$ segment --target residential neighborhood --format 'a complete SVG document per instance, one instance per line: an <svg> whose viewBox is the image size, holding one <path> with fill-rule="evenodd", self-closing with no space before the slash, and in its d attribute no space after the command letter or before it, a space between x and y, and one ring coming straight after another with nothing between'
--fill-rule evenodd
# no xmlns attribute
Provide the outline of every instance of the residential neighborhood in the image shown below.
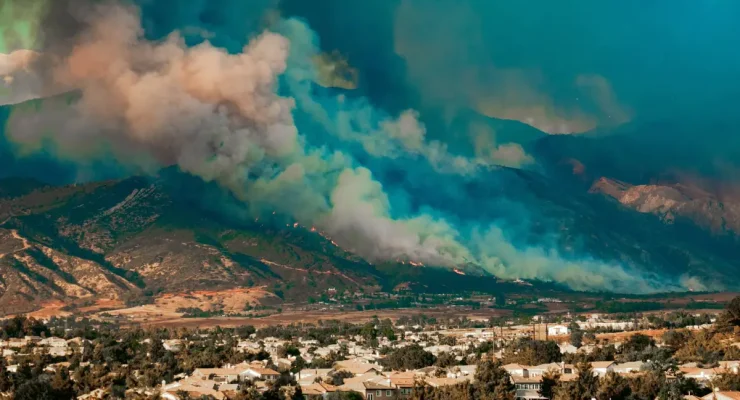
<svg viewBox="0 0 740 400"><path fill-rule="evenodd" d="M116 398L185 400L190 399L252 399L271 398L336 399L353 394L367 400L408 398L421 399L428 395L451 396L459 390L503 390L516 399L566 399L573 390L602 391L614 386L631 393L629 399L642 399L658 390L691 391L691 395L714 395L730 399L740 383L740 322L728 312L716 315L680 313L661 316L632 314L624 325L625 315L567 315L552 323L546 315L526 324L517 324L517 320L475 321L464 319L439 320L427 317L372 320L360 325L324 320L316 324L200 330L123 328L92 320L61 319L38 320L19 317L2 321L2 372L0 382L4 396L23 394L27 386L56 393L59 398L96 399ZM537 338L545 331L547 340Z"/></svg>

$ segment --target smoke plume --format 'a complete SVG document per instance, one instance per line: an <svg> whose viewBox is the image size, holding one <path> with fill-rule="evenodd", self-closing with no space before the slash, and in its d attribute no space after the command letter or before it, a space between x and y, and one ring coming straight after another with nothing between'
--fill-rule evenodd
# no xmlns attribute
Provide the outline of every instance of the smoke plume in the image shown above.
<svg viewBox="0 0 740 400"><path fill-rule="evenodd" d="M277 16L268 1L245 16L250 32L206 2L182 2L178 24L151 10L153 1L140 7L125 1L69 1L47 5L36 59L22 66L39 78L39 97L61 92L74 93L16 107L7 121L6 133L20 155L49 150L57 159L85 164L110 157L130 169L148 173L171 165L206 181L218 183L239 198L254 217L275 211L305 226L315 226L342 246L372 261L399 260L451 268L472 264L504 279L533 278L565 283L573 288L644 292L677 288L682 283L650 274L631 266L558 250L557 238L546 234L535 244L521 238L532 232L540 216L508 197L484 194L511 189L495 174L504 167L527 168L536 161L519 143L497 142L495 129L485 124L470 124L471 147L458 147L430 134L419 110L388 111L362 95L350 60L338 54L323 52L317 35L304 20ZM423 48L409 36L414 24L398 31L396 48L409 62L409 73L416 74L430 100L476 108L488 115L519 120L555 133L590 129L598 122L578 109L559 110L553 101L534 89L533 75L495 69L496 85L489 87L472 78L450 92L456 74L430 90L429 79L419 65L437 60L438 53ZM583 75L573 84L586 89L604 113L609 112L622 122L630 117L615 98L608 81L596 75ZM518 104L502 108L502 98L515 98ZM470 198L471 187L480 187L479 198ZM516 85L500 93L498 83Z"/></svg>

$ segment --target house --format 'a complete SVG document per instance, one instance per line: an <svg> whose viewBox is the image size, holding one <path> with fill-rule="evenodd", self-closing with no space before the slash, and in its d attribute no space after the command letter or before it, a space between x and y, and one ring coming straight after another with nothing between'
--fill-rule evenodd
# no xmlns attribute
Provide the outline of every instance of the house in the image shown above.
<svg viewBox="0 0 740 400"><path fill-rule="evenodd" d="M337 387L326 383L321 382L317 382L309 385L301 385L301 391L303 395L306 400L317 400L324 399L331 393L337 391Z"/></svg>
<svg viewBox="0 0 740 400"><path fill-rule="evenodd" d="M469 379L464 377L460 378L442 378L430 377L423 380L428 386L434 387L453 386L467 381Z"/></svg>
<svg viewBox="0 0 740 400"><path fill-rule="evenodd" d="M516 400L547 399L538 393L541 388L542 376L540 375L535 377L526 377L512 376L511 380L516 389Z"/></svg>
<svg viewBox="0 0 740 400"><path fill-rule="evenodd" d="M507 364L502 367L508 372L510 376L529 377L529 373L528 369L529 367L518 364L511 363L513 364Z"/></svg>
<svg viewBox="0 0 740 400"><path fill-rule="evenodd" d="M192 375L194 378L202 380L210 380L221 383L227 383L238 382L240 379L240 373L244 371L232 366L227 366L223 368L196 368Z"/></svg>
<svg viewBox="0 0 740 400"><path fill-rule="evenodd" d="M250 367L241 375L248 378L266 381L270 382L275 381L280 377L280 373L269 368Z"/></svg>
<svg viewBox="0 0 740 400"><path fill-rule="evenodd" d="M563 325L553 325L547 327L547 334L550 336L557 336L568 335L570 334L570 330L567 326Z"/></svg>
<svg viewBox="0 0 740 400"><path fill-rule="evenodd" d="M5 347L12 348L19 348L24 347L28 343L25 339L11 338L5 343Z"/></svg>
<svg viewBox="0 0 740 400"><path fill-rule="evenodd" d="M709 368L704 368L692 367L680 366L679 371L683 373L686 378L692 378L698 381L704 381L704 382L712 380L718 374L722 373L723 371L719 369Z"/></svg>
<svg viewBox="0 0 740 400"><path fill-rule="evenodd" d="M640 361L636 361L632 362L629 362L617 364L614 364L613 371L622 374L626 374L634 372L640 371L644 364L644 362Z"/></svg>
<svg viewBox="0 0 740 400"><path fill-rule="evenodd" d="M562 373L562 365L557 363L551 363L547 364L542 364L537 366L529 367L528 370L529 373L528 376L531 377L541 376L549 371L555 372Z"/></svg>
<svg viewBox="0 0 740 400"><path fill-rule="evenodd" d="M459 365L461 366L456 366L450 369L446 376L449 378L470 377L474 376L477 370L477 365Z"/></svg>
<svg viewBox="0 0 740 400"><path fill-rule="evenodd" d="M55 373L58 369L63 368L69 368L71 364L69 363L71 362L58 362L60 363L49 364L43 368L45 372Z"/></svg>
<svg viewBox="0 0 740 400"><path fill-rule="evenodd" d="M611 361L599 361L590 363L594 374L599 376L603 376L607 374L607 372L612 371L615 363Z"/></svg>
<svg viewBox="0 0 740 400"><path fill-rule="evenodd" d="M178 393L183 392L187 393L192 398L199 398L205 396L211 396L218 400L222 400L226 398L223 393L215 389L217 386L217 382L209 380L192 379L192 378L162 386L160 397L167 400L182 400Z"/></svg>
<svg viewBox="0 0 740 400"><path fill-rule="evenodd" d="M390 381L392 386L396 388L400 397L405 397L409 396L412 392L415 385L416 379L416 374L413 372L402 372L398 373L394 373L389 376Z"/></svg>
<svg viewBox="0 0 740 400"><path fill-rule="evenodd" d="M242 340L244 341L239 341L237 345L237 350L241 352L254 353L258 353L261 348L259 344L255 342L251 341L246 341Z"/></svg>
<svg viewBox="0 0 740 400"><path fill-rule="evenodd" d="M32 344L30 343L36 344L42 341L44 339L39 336L25 336L24 339L27 344Z"/></svg>
<svg viewBox="0 0 740 400"><path fill-rule="evenodd" d="M337 389L341 391L354 391L359 393L367 400L395 399L397 395L397 389L388 384L384 384L379 382L369 381L357 382L346 383Z"/></svg>
<svg viewBox="0 0 740 400"><path fill-rule="evenodd" d="M720 368L736 374L740 372L740 361L719 361Z"/></svg>
<svg viewBox="0 0 740 400"><path fill-rule="evenodd" d="M740 392L736 391L716 391L706 395L701 398L703 400L740 400Z"/></svg>
<svg viewBox="0 0 740 400"><path fill-rule="evenodd" d="M52 347L56 347L67 348L68 344L66 340L61 338L55 337L50 337L48 338L43 339L38 343L40 347L41 346Z"/></svg>
<svg viewBox="0 0 740 400"><path fill-rule="evenodd" d="M380 373L382 370L382 366L375 364L364 363L351 360L346 361L338 361L335 365L335 370L340 371L347 371L355 375L363 375L369 373Z"/></svg>
<svg viewBox="0 0 740 400"><path fill-rule="evenodd" d="M46 349L48 354L51 356L56 357L63 357L71 353L72 351L70 348L66 347L51 347L47 349Z"/></svg>
<svg viewBox="0 0 740 400"><path fill-rule="evenodd" d="M575 354L578 350L578 348L573 345L569 343L563 343L559 345L561 355L562 354Z"/></svg>
<svg viewBox="0 0 740 400"><path fill-rule="evenodd" d="M168 340L164 340L162 343L165 350L170 351L175 353L180 351L182 348L182 341L178 339L172 339Z"/></svg>
<svg viewBox="0 0 740 400"><path fill-rule="evenodd" d="M295 378L298 383L307 385L315 382L318 378L323 380L328 377L332 369L328 368L318 369L320 368L314 368L312 369L304 369L299 371L295 374Z"/></svg>

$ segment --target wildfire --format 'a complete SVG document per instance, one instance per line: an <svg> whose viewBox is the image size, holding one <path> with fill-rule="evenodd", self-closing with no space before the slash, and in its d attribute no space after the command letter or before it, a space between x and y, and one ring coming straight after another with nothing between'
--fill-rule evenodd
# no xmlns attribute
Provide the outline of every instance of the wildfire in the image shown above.
<svg viewBox="0 0 740 400"><path fill-rule="evenodd" d="M297 222L293 224L294 229L295 228L298 227L299 224Z"/></svg>
<svg viewBox="0 0 740 400"><path fill-rule="evenodd" d="M467 275L464 272L456 268L454 268L453 271L454 272L457 274L462 275Z"/></svg>
<svg viewBox="0 0 740 400"><path fill-rule="evenodd" d="M312 232L316 232L317 229L315 227L311 227L310 231Z"/></svg>
<svg viewBox="0 0 740 400"><path fill-rule="evenodd" d="M423 263L419 262L409 261L409 264L413 266L419 267L423 266Z"/></svg>

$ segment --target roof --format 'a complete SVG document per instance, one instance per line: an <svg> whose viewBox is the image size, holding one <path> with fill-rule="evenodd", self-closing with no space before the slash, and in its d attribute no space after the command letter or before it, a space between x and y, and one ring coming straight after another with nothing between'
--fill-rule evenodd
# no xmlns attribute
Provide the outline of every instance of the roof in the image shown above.
<svg viewBox="0 0 740 400"><path fill-rule="evenodd" d="M325 376L329 374L332 370L331 368L306 368L308 369L303 369L299 371L299 374L303 376L303 375L310 376Z"/></svg>
<svg viewBox="0 0 740 400"><path fill-rule="evenodd" d="M380 371L382 369L379 365L367 363L358 362L354 361L338 361L336 364L335 369L340 370L345 370L350 372L356 375L366 373L372 370Z"/></svg>
<svg viewBox="0 0 740 400"><path fill-rule="evenodd" d="M317 382L310 385L301 386L302 393L306 395L322 395L326 393L329 393L337 391L337 387L326 383L321 382Z"/></svg>
<svg viewBox="0 0 740 400"><path fill-rule="evenodd" d="M710 399L708 400L714 399L714 394L716 394L718 399L720 396L731 399L736 400L740 400L740 391L717 391L719 392L710 393L701 398L704 399Z"/></svg>
<svg viewBox="0 0 740 400"><path fill-rule="evenodd" d="M465 378L441 378L431 377L424 380L429 385L435 387L448 386L452 386L458 384L469 381Z"/></svg>
<svg viewBox="0 0 740 400"><path fill-rule="evenodd" d="M391 386L387 385L377 382L369 381L365 381L367 382L363 382L365 389L370 390L389 390L396 389Z"/></svg>
<svg viewBox="0 0 740 400"><path fill-rule="evenodd" d="M269 368L250 367L249 370L253 371L261 375L280 375L280 373Z"/></svg>
<svg viewBox="0 0 740 400"><path fill-rule="evenodd" d="M594 368L606 368L614 364L614 362L612 361L596 361L590 363L593 369Z"/></svg>
<svg viewBox="0 0 740 400"><path fill-rule="evenodd" d="M531 370L541 370L545 371L550 370L560 370L561 368L561 364L555 363L550 363L546 364L543 364L528 368Z"/></svg>
<svg viewBox="0 0 740 400"><path fill-rule="evenodd" d="M412 371L407 372L397 372L391 373L389 377L392 384L398 387L413 387L415 384L415 380L416 374Z"/></svg>
<svg viewBox="0 0 740 400"><path fill-rule="evenodd" d="M688 375L712 375L717 374L723 371L713 368L709 368L687 367L680 367L679 370L681 372Z"/></svg>
<svg viewBox="0 0 740 400"><path fill-rule="evenodd" d="M634 361L632 362L627 362L623 363L615 364L614 368L641 368L644 364L644 362L640 361Z"/></svg>
<svg viewBox="0 0 740 400"><path fill-rule="evenodd" d="M514 384L515 383L541 383L542 379L542 378L541 374L537 376L528 377L512 376L511 379Z"/></svg>
<svg viewBox="0 0 740 400"><path fill-rule="evenodd" d="M194 374L198 373L205 376L216 375L222 376L227 375L237 375L244 370L233 368L197 368L193 371L193 375Z"/></svg>
<svg viewBox="0 0 740 400"><path fill-rule="evenodd" d="M415 386L415 379L413 378L391 378L391 383L396 386L398 387L402 387L406 388Z"/></svg>
<svg viewBox="0 0 740 400"><path fill-rule="evenodd" d="M528 369L529 367L514 363L510 363L512 364L506 364L501 367L507 370L514 369Z"/></svg>
<svg viewBox="0 0 740 400"><path fill-rule="evenodd" d="M165 387L163 391L176 396L178 391L182 391L187 392L196 397L203 395L212 396L219 400L225 398L224 394L218 391L213 389L214 385L214 381L202 381L198 382L197 380L182 380L182 381L174 383Z"/></svg>

